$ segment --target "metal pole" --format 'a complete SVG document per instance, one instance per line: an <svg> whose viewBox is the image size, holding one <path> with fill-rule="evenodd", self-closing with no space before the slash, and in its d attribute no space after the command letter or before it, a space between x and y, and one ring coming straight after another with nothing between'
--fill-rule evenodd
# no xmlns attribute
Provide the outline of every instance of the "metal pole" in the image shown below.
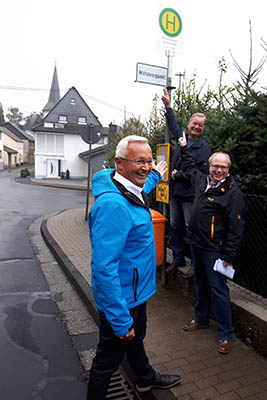
<svg viewBox="0 0 267 400"><path fill-rule="evenodd" d="M91 154L91 149L92 135L92 131L93 127L91 126L89 126L89 144L88 161L88 170L87 183L86 200L86 207L85 218L86 222L88 219L89 201L90 182L91 174L90 162Z"/></svg>
<svg viewBox="0 0 267 400"><path fill-rule="evenodd" d="M167 91L171 102L172 79L172 64L171 59L172 55L170 50L166 50L167 62L168 77L167 78ZM166 268L167 256L167 248L166 231L164 239L165 243L164 248L164 264L161 270L161 284L166 286L167 282ZM166 122L165 133L165 143L170 143L170 133L168 128L168 124ZM163 215L164 215L166 219L166 223L167 225L168 217L167 204L163 203Z"/></svg>
<svg viewBox="0 0 267 400"><path fill-rule="evenodd" d="M171 102L172 79L172 62L171 56L172 58L171 52L170 50L166 50L167 62L168 75L167 80L167 91ZM170 133L168 128L168 124L166 122L165 133L165 143L170 143ZM167 206L164 202L163 205L163 214L167 219Z"/></svg>

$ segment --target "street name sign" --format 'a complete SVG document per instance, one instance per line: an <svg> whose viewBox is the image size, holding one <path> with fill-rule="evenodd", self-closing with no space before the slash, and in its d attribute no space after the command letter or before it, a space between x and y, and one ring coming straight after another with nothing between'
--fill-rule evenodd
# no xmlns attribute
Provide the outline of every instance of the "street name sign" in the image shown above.
<svg viewBox="0 0 267 400"><path fill-rule="evenodd" d="M165 87L167 86L168 70L168 68L141 63L137 63L136 70L136 82L138 82L150 84L157 85Z"/></svg>

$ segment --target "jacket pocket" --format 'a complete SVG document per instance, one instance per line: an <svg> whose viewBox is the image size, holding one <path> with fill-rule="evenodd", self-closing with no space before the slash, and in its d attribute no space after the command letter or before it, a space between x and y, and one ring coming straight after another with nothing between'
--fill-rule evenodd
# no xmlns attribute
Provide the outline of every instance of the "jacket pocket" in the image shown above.
<svg viewBox="0 0 267 400"><path fill-rule="evenodd" d="M133 273L132 288L133 286L134 298L135 302L137 302L137 289L138 285L139 277L138 269L136 268L134 268Z"/></svg>
<svg viewBox="0 0 267 400"><path fill-rule="evenodd" d="M211 239L215 238L214 237L214 230L215 216L212 216L211 219Z"/></svg>

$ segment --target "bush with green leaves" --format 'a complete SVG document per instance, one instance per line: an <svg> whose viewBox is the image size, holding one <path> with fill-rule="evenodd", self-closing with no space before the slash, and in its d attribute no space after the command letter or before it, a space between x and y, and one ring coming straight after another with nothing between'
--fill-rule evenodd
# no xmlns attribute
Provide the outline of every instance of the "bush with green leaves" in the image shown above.
<svg viewBox="0 0 267 400"><path fill-rule="evenodd" d="M21 168L20 174L21 178L24 178L30 175L30 173L28 169L29 168L23 168L22 170Z"/></svg>

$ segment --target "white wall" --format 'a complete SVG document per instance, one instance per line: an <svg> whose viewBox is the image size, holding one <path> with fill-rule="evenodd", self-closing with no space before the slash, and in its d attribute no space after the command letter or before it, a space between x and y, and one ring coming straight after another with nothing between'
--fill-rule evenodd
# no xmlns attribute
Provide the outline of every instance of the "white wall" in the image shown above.
<svg viewBox="0 0 267 400"><path fill-rule="evenodd" d="M64 146L65 160L61 162L61 168L65 173L67 169L70 171L70 178L87 178L87 171L88 167L86 162L79 157L79 153L89 150L89 144L85 143L79 135L65 134L64 137Z"/></svg>
<svg viewBox="0 0 267 400"><path fill-rule="evenodd" d="M69 134L64 134L64 156L56 154L35 153L35 178L38 179L47 178L47 159L61 160L61 171L66 172L67 168L70 172L70 177L75 179L76 178L87 178L87 168L88 170L87 162L83 161L79 156L79 153L89 150L89 145L83 141L79 135Z"/></svg>

